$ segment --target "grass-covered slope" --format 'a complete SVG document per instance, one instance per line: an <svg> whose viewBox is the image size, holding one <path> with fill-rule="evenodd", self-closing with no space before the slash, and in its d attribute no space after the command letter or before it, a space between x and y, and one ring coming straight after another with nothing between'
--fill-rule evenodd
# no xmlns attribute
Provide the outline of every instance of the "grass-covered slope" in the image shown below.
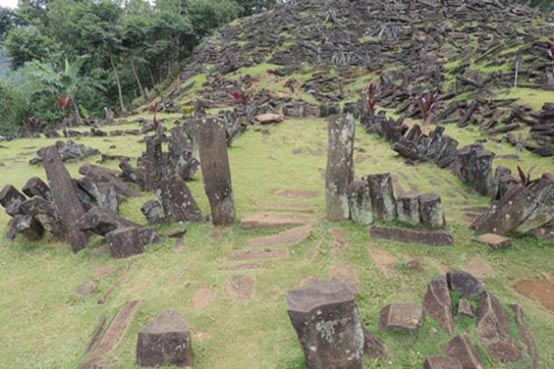
<svg viewBox="0 0 554 369"><path fill-rule="evenodd" d="M443 198L450 229L455 235L455 246L446 248L370 240L364 227L347 222L332 224L324 220L324 181L322 175L326 158L326 121L313 120L289 120L264 132L250 129L229 148L238 218L263 210L285 211L306 214L314 218L314 230L310 238L298 245L288 247L288 258L235 262L227 260L234 252L248 249L248 240L277 232L244 230L237 226L218 231L209 224L186 225L185 248L177 250L173 239L149 247L146 254L123 260L113 260L107 255L97 255L98 242L75 256L66 245L44 242L32 244L19 238L9 245L2 234L0 246L0 368L76 368L85 358L84 350L99 320L104 316L111 320L119 308L129 299L140 299L144 302L122 341L107 357L111 368L135 368L135 346L138 329L165 309L174 309L184 314L194 333L195 369L305 368L303 355L286 313L286 292L308 276L328 278L337 266L352 266L358 276L360 292L357 299L364 322L386 346L391 356L389 361L368 362L366 368L420 368L426 355L437 355L449 338L428 319L420 334L383 333L378 330L378 313L386 304L394 302L420 302L430 279L450 268L463 268L476 257L492 266L495 275L485 279L486 286L505 303L516 301L523 305L545 369L554 366L553 315L539 303L518 294L511 285L518 279L545 278L553 272L554 247L531 239L517 239L510 250L494 252L472 242L463 209L487 204L488 200L468 190L452 175L429 164L408 166L389 149L388 144L359 130L356 141L356 176L391 170L398 182L397 189L439 192ZM35 148L47 144L47 140L26 139L1 144L2 182L21 186L29 176L44 176L41 168L25 165ZM127 137L82 139L85 144L110 152L137 156L144 147ZM246 275L255 277L255 291L251 300L243 301L232 298L226 289L232 275ZM122 215L144 224L139 208L153 193L124 204ZM339 258L332 258L330 229L337 229L345 235L347 245ZM200 178L189 184L204 213L209 210ZM73 290L84 280L96 281L97 289L90 297L78 297ZM404 264L415 257L423 261L424 271L411 271ZM277 195L280 191L314 193L306 198L288 198ZM197 291L209 287L213 299L198 299ZM260 269L228 270L243 263L257 264ZM458 330L472 330L472 322L460 322ZM112 291L104 304L96 303L111 287ZM534 160L545 169L551 164L545 160ZM463 139L472 142L471 132L463 131ZM502 147L502 153L515 154L512 148ZM79 164L69 164L69 169L75 174ZM8 219L1 214L0 221L4 225ZM486 369L497 367L487 362ZM162 229L176 229L177 224Z"/></svg>

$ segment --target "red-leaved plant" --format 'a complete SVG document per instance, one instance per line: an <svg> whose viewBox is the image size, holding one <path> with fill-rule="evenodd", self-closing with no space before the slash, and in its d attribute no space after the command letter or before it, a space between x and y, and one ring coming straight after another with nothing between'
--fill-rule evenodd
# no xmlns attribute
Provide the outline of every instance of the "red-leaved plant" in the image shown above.
<svg viewBox="0 0 554 369"><path fill-rule="evenodd" d="M233 91L232 96L235 103L236 104L244 106L247 104L248 100L248 98L245 92L237 89L238 90Z"/></svg>
<svg viewBox="0 0 554 369"><path fill-rule="evenodd" d="M370 82L367 87L366 89L367 99L367 104L369 112L372 116L375 115L376 111L377 101L378 101L376 96L377 90L376 85L372 82Z"/></svg>
<svg viewBox="0 0 554 369"><path fill-rule="evenodd" d="M65 112L69 104L70 99L69 96L65 95L60 95L58 101L60 109L64 112Z"/></svg>
<svg viewBox="0 0 554 369"><path fill-rule="evenodd" d="M527 187L531 184L532 180L531 179L531 175L535 167L530 168L527 172L527 173L519 166L517 166L518 174L520 178L520 181L523 186Z"/></svg>
<svg viewBox="0 0 554 369"><path fill-rule="evenodd" d="M433 109L436 105L438 101L439 97L439 91L429 92L420 98L420 105L423 118L424 127L427 127L431 113Z"/></svg>

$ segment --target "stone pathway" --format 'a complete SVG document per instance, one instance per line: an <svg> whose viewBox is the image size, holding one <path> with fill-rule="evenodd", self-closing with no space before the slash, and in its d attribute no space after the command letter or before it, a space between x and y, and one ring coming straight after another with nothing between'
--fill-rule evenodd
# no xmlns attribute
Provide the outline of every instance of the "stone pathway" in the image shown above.
<svg viewBox="0 0 554 369"><path fill-rule="evenodd" d="M246 229L267 229L285 226L295 226L311 224L313 221L313 217L305 214L294 213L268 212L261 212L259 213L252 214L243 218L241 222L241 228Z"/></svg>
<svg viewBox="0 0 554 369"><path fill-rule="evenodd" d="M348 246L347 236L343 230L338 228L333 228L328 230L331 238L329 247L329 251L332 258L335 259L339 258Z"/></svg>
<svg viewBox="0 0 554 369"><path fill-rule="evenodd" d="M215 298L216 294L216 292L212 289L208 287L202 287L195 293L192 299L192 302L195 309L200 310L204 308L206 306Z"/></svg>
<svg viewBox="0 0 554 369"><path fill-rule="evenodd" d="M466 263L463 269L471 274L475 277L479 279L485 279L494 277L496 273L494 269L484 260L479 257L474 257Z"/></svg>
<svg viewBox="0 0 554 369"><path fill-rule="evenodd" d="M253 239L248 242L248 246L253 247L259 247L282 246L289 246L298 244L307 239L311 235L312 231L312 227L309 225L306 226L298 227L281 232L277 234Z"/></svg>
<svg viewBox="0 0 554 369"><path fill-rule="evenodd" d="M386 278L392 277L396 272L394 268L395 265L398 261L396 257L390 253L384 250L376 249L370 249L369 254L377 266L382 272Z"/></svg>
<svg viewBox="0 0 554 369"><path fill-rule="evenodd" d="M247 275L233 275L229 281L225 285L225 290L232 299L244 301L249 301L253 296L255 292L255 277Z"/></svg>

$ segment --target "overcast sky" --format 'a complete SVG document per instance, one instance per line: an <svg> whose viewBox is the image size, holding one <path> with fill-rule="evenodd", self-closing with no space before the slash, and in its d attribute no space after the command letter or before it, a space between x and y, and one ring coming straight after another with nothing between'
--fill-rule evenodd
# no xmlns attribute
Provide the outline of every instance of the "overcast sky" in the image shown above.
<svg viewBox="0 0 554 369"><path fill-rule="evenodd" d="M17 5L18 0L0 0L0 6L4 7L15 8Z"/></svg>

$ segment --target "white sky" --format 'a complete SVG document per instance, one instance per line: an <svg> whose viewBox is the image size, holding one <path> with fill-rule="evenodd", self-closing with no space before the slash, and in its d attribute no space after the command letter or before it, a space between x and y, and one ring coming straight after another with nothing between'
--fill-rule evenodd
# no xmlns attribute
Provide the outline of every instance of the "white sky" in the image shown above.
<svg viewBox="0 0 554 369"><path fill-rule="evenodd" d="M0 6L5 7L14 8L17 6L18 0L0 0Z"/></svg>

